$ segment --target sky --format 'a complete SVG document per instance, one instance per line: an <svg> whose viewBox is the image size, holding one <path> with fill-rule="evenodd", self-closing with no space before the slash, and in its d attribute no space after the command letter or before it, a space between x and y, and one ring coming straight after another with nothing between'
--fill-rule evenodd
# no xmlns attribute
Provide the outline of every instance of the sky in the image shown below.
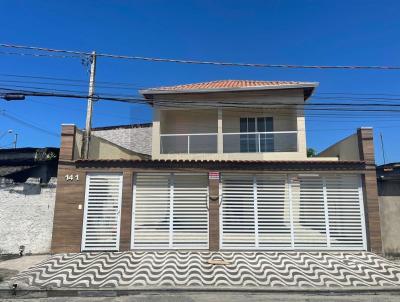
<svg viewBox="0 0 400 302"><path fill-rule="evenodd" d="M38 1L0 0L0 43L16 44L127 55L204 60L275 64L332 65L400 65L400 1L394 1L233 1L172 1L101 1ZM226 79L315 81L320 83L316 93L319 97L334 93L359 94L400 98L400 71L356 70L321 70L226 67L118 60L99 58L97 64L97 93L115 93L136 96L139 88ZM29 97L24 101L6 102L0 99L0 148L10 147L14 139L13 133L18 133L18 147L31 146L36 147L59 146L61 123L72 123L84 128L86 107L86 100L39 97ZM380 134L382 133L387 163L400 161L399 135L400 123L398 112L373 113L329 112L322 113L306 112L307 145L319 151L354 132L358 126L374 126L376 159L379 164L383 162ZM87 92L88 70L79 58L55 58L12 55L4 53L18 51L0 47L0 87L19 89L29 87ZM101 101L94 105L93 127L148 122L152 120L152 110L148 106ZM103 82L130 83L117 89L110 88ZM42 79L34 77L62 78L74 81ZM319 99L310 102L330 102L333 100Z"/></svg>

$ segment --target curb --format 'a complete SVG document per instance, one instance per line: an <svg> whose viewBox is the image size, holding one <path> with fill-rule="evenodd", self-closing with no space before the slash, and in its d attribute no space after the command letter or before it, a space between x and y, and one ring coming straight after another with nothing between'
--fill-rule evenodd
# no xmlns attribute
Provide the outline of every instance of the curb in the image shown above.
<svg viewBox="0 0 400 302"><path fill-rule="evenodd" d="M241 287L173 287L175 288L164 287L109 288L104 289L100 288L91 289L63 288L37 288L17 289L15 290L2 288L0 290L0 299L9 298L39 298L62 297L113 297L133 295L137 295L143 293L161 294L170 293L178 293L182 292L187 293L227 293L231 292L261 294L303 294L327 296L334 295L374 295L385 294L400 295L400 287L362 287L340 288L306 288L284 287L279 288Z"/></svg>

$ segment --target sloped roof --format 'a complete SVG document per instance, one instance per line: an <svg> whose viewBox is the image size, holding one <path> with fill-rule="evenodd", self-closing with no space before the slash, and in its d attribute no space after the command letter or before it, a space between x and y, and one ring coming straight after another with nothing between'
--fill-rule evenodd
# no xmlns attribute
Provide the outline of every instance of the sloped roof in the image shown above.
<svg viewBox="0 0 400 302"><path fill-rule="evenodd" d="M304 89L305 99L311 95L314 89L318 86L318 82L279 81L269 81L247 80L217 80L219 81L202 82L171 86L164 86L142 90L139 91L147 98L151 98L152 95L159 94L188 93L224 92L225 91L244 91L259 90L282 89L286 89L297 88Z"/></svg>

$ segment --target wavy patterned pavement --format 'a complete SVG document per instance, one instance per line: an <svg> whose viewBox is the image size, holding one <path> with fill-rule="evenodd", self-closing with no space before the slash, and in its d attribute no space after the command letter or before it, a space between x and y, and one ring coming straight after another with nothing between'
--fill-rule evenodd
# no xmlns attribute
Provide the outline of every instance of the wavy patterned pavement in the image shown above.
<svg viewBox="0 0 400 302"><path fill-rule="evenodd" d="M126 288L149 287L244 287L258 287L269 288L274 287L311 288L330 288L400 286L400 266L372 253L364 252L180 252L176 251L156 252L131 252L80 253L74 254L59 254L17 275L11 282L16 283L24 283L31 286L67 288L106 288L121 287ZM230 264L224 265L208 264L209 259L217 260L222 259Z"/></svg>

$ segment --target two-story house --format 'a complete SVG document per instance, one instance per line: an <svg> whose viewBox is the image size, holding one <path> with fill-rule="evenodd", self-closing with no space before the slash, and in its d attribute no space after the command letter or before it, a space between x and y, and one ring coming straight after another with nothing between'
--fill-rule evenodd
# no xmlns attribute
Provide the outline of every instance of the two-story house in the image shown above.
<svg viewBox="0 0 400 302"><path fill-rule="evenodd" d="M372 133L372 128L361 128L354 134L333 145L315 157L307 157L306 133L304 103L310 98L318 84L313 82L298 82L228 80L148 89L139 91L153 108L153 124L93 128L88 159L81 159L82 132L73 125L63 125L52 246L53 252L151 250L183 249L190 250L367 250L381 252L381 242Z"/></svg>

